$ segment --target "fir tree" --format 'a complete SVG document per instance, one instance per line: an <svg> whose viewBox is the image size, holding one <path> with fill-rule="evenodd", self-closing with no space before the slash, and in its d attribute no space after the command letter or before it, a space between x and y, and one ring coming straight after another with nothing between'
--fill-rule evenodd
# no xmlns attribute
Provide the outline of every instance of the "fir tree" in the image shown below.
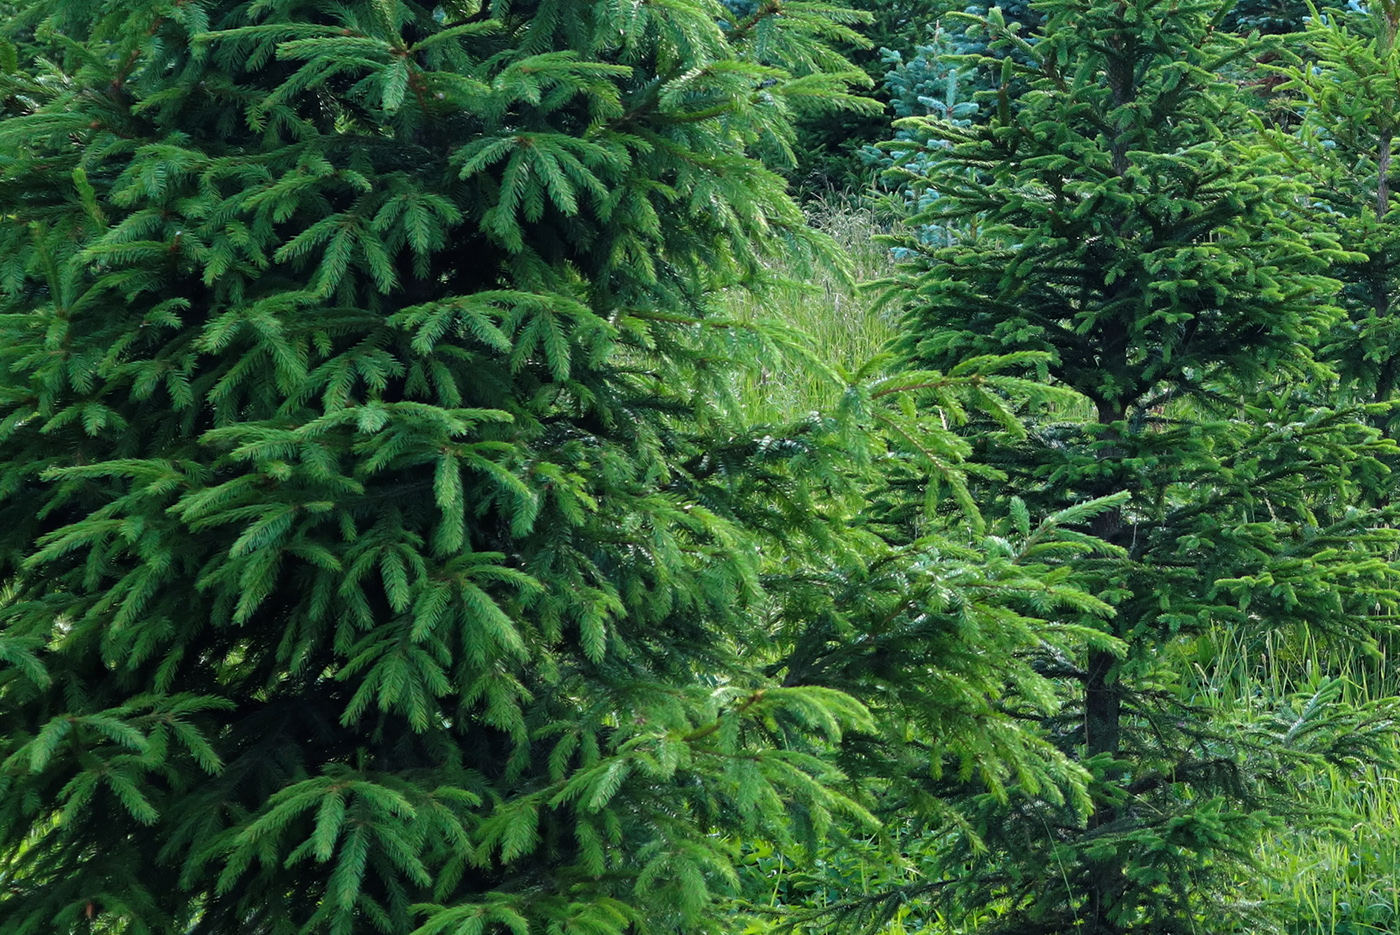
<svg viewBox="0 0 1400 935"><path fill-rule="evenodd" d="M545 0L183 2L179 0L24 0L6 27L20 58L0 76L0 899L0 931L174 933L606 933L718 929L716 897L733 887L734 834L782 840L863 812L832 787L838 776L816 753L868 714L847 696L816 686L785 686L761 665L763 584L753 516L794 527L809 520L734 501L735 478L711 441L733 439L711 397L720 383L709 295L763 278L765 255L822 252L779 178L749 155L790 146L796 108L847 101L848 68L822 42L842 30L825 11L772 3L738 17L713 0L639 4Z"/></svg>
<svg viewBox="0 0 1400 935"><path fill-rule="evenodd" d="M1292 33L1303 29L1308 17L1308 6L1298 0L1242 0L1232 5L1224 23L1225 27L1244 35L1256 30L1264 35Z"/></svg>
<svg viewBox="0 0 1400 935"><path fill-rule="evenodd" d="M1394 152L1400 133L1400 63L1400 5L1390 0L1378 0L1369 11L1314 11L1291 62L1275 70L1283 81L1278 90L1289 119L1269 137L1297 173L1311 183L1319 221L1333 230L1344 248L1355 254L1334 271L1344 284L1339 300L1348 314L1331 336L1326 355L1335 362L1349 391L1362 401L1390 401L1400 389L1400 337L1395 327L1394 296L1400 280L1400 241L1392 181Z"/></svg>
<svg viewBox="0 0 1400 935"><path fill-rule="evenodd" d="M893 216L907 218L928 208L939 192L917 182L928 167L919 150L933 142L926 128L907 118L929 115L960 127L972 126L981 109L975 98L978 75L976 69L960 62L959 36L952 36L940 26L927 44L918 46L908 62L899 52L887 51L885 59L891 67L884 80L898 127L894 139L919 144L887 151L876 145L865 146L860 155L866 163L881 169L884 187L891 192L883 201ZM917 227L921 239L928 243L949 243L957 229L925 222ZM902 258L907 254L897 246L893 255Z"/></svg>
<svg viewBox="0 0 1400 935"><path fill-rule="evenodd" d="M983 59L998 77L988 126L961 127L945 120L919 123L931 142L905 159L938 196L917 222L963 232L957 243L939 248L911 235L903 245L919 255L892 289L908 308L902 349L915 366L947 369L984 354L1031 351L1047 355L1039 375L1082 395L1084 406L1043 414L1029 445L988 449L1034 508L1051 511L1088 498L1128 492L1128 502L1078 527L1121 551L1073 563L1118 610L1107 631L1127 644L1125 656L1098 647L1075 659L1043 662L1065 685L1064 702L1041 728L1092 774L1093 809L1084 825L1071 810L1032 796L972 794L940 843L933 891L957 905L995 907L985 930L1021 933L1255 931L1268 924L1240 891L1260 832L1281 819L1304 820L1300 805L1286 796L1289 766L1316 758L1354 768L1389 722L1338 703L1336 684L1315 684L1279 708L1224 715L1195 694L1182 662L1196 652L1209 663L1212 630L1223 625L1250 636L1303 626L1352 644L1369 645L1376 608L1393 603L1392 533L1382 515L1354 508L1382 484L1395 450L1348 412L1300 401L1284 384L1326 378L1309 353L1334 321L1328 265L1346 257L1303 216L1307 189L1246 143L1248 111L1237 87L1218 75L1247 49L1220 29L1221 9L1191 0L1044 0L1045 28L1028 39L1005 27L997 9L979 23L999 57Z"/></svg>

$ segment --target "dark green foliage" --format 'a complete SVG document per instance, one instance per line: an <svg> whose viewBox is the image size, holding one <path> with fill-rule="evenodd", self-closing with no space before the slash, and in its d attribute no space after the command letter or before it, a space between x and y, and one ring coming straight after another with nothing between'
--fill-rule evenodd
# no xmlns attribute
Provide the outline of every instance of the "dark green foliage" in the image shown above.
<svg viewBox="0 0 1400 935"><path fill-rule="evenodd" d="M232 2L32 0L6 25L25 61L0 76L0 871L0 932L403 933L697 931L720 927L714 897L732 888L733 833L787 841L862 810L831 787L837 774L813 753L868 717L850 698L818 687L786 687L764 672L759 543L711 450L736 441L714 404L722 380L706 298L717 288L761 280L766 255L821 252L780 180L748 153L790 144L795 109L846 100L846 66L821 43L831 18L761 11L735 20L711 0L629 5L558 0L422 5L397 0Z"/></svg>
<svg viewBox="0 0 1400 935"><path fill-rule="evenodd" d="M1388 702L1359 703L1348 679L1400 602L1391 485L1392 316L1395 11L1319 19L1261 85L1259 54L1231 29L1283 30L1297 10L1179 0L1054 0L955 15L939 0L833 6L799 0L459 0L429 6L400 0L23 0L0 10L0 934L608 935L884 925L1004 933L1267 932L1289 912L1255 902L1261 835L1340 820L1300 803L1294 782L1334 783L1392 761L1395 712ZM850 91L895 65L886 87L902 124L887 152L911 226L894 243L910 261L890 286L906 312L900 370L829 368L780 325L739 322L720 309L726 290L771 297L775 266L841 265L767 164L793 166L802 185L856 182L846 156L886 120ZM765 367L776 353L803 354L840 389L836 406L780 425L743 423L734 363ZM1247 109L1275 89L1269 148ZM1276 688L1219 696L1227 677Z"/></svg>
<svg viewBox="0 0 1400 935"><path fill-rule="evenodd" d="M922 289L938 306L919 315L905 343L913 359L940 362L1007 349L1050 353L1054 376L1093 401L1104 425L1122 420L1131 406L1164 388L1187 393L1219 370L1247 381L1282 368L1307 369L1306 345L1330 322L1330 306L1311 299L1335 287L1321 275L1328 261L1342 256L1328 240L1293 228L1283 207L1306 191L1254 158L1242 158L1226 137L1245 126L1245 104L1211 69L1241 51L1215 32L1209 44L1168 63L1182 49L1205 42L1205 24L1199 9L1152 28L1124 20L1054 23L1034 47L1006 32L1006 43L1032 58L1035 71L1005 60L1007 81L1019 76L1032 83L1014 110L1004 101L990 127L936 126L951 147L930 143L925 185L940 194L929 220L969 230L965 243L950 247L952 263L935 263ZM1085 62L1087 42L1112 40L1115 30L1126 30L1121 53ZM938 316L943 308L959 309L969 328ZM1265 299L1287 303L1265 316Z"/></svg>
<svg viewBox="0 0 1400 935"><path fill-rule="evenodd" d="M1303 29L1310 12L1305 0L1240 0L1231 7L1224 24L1228 28L1245 36L1255 30L1264 35L1293 33Z"/></svg>
<svg viewBox="0 0 1400 935"><path fill-rule="evenodd" d="M1368 7L1373 8L1384 4L1362 3L1358 0L1323 0L1317 3L1306 0L1240 0L1230 6L1221 26L1243 37L1256 32L1263 36L1287 35L1306 31L1315 20L1317 11L1330 15L1334 13L1361 13Z"/></svg>
<svg viewBox="0 0 1400 935"><path fill-rule="evenodd" d="M1154 0L1046 0L1044 31L1028 40L1003 27L996 10L980 25L995 38L986 66L1001 84L989 125L968 127L933 119L922 126L929 143L902 159L937 196L915 221L961 234L942 248L910 236L902 245L922 255L894 287L908 310L902 348L915 365L945 368L970 357L1007 351L1043 353L1042 375L1083 395L1084 406L1041 417L1028 445L986 447L1033 509L1050 512L1087 498L1127 492L1125 504L1078 527L1112 545L1114 553L1070 562L1117 611L1107 631L1127 644L1124 657L1100 648L1050 665L1065 688L1062 704L1040 727L1092 774L1093 815L1081 826L1073 812L1030 795L1005 805L982 793L967 798L968 831L951 826L942 848L940 892L956 905L999 905L987 932L1256 931L1268 923L1239 900L1260 832L1301 808L1284 798L1291 766L1317 758L1355 769L1389 727L1385 715L1322 702L1307 707L1316 723L1269 744L1257 740L1280 711L1220 712L1182 680L1183 661L1217 625L1253 633L1309 626L1364 646L1371 642L1375 609L1394 606L1393 535L1383 514L1357 508L1382 490L1395 449L1358 423L1359 413L1313 404L1271 386L1323 376L1308 350L1335 322L1328 265L1346 257L1305 219L1308 189L1247 143L1248 113L1238 87L1217 76L1248 50L1217 27L1220 11L1211 4Z"/></svg>

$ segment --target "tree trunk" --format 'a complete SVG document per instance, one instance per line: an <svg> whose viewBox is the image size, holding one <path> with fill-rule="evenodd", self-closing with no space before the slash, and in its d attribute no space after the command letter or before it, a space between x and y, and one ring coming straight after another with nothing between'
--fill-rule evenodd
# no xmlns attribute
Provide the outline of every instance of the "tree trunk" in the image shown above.
<svg viewBox="0 0 1400 935"><path fill-rule="evenodd" d="M1122 697L1115 673L1116 657L1110 652L1095 650L1089 654L1085 687L1084 733L1087 758L1102 754L1117 755L1120 748ZM1115 904L1122 874L1122 860L1115 857L1091 865L1087 910L1090 922L1087 931L1095 934L1116 932L1116 927L1110 922L1109 913ZM1121 510L1116 508L1096 516L1091 526L1092 534L1106 541L1113 541L1120 537L1123 520ZM1113 400L1097 402L1097 417L1100 424L1110 425L1125 421L1127 408L1126 402ZM1117 820L1117 810L1107 803L1097 803L1089 821L1090 830L1100 828ZM1104 457L1117 457L1119 452L1109 448Z"/></svg>

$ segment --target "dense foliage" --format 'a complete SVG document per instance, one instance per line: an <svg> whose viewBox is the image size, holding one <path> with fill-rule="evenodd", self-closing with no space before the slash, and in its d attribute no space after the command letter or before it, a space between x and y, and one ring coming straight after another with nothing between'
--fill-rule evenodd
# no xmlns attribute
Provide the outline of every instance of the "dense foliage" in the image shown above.
<svg viewBox="0 0 1400 935"><path fill-rule="evenodd" d="M151 2L25 4L8 26L24 60L5 77L0 420L3 442L3 777L0 782L4 930L178 932L463 931L484 926L595 932L715 925L713 894L730 887L730 833L782 839L860 808L826 784L834 770L802 749L868 720L857 703L832 692L786 689L757 667L760 522L731 501L727 460L739 446L711 415L704 344L709 292L760 277L765 252L823 250L778 180L746 151L787 140L792 100L845 94L838 60L815 40L831 28L824 14L724 18L716 4L630 9L562 3L198 4Z"/></svg>
<svg viewBox="0 0 1400 935"><path fill-rule="evenodd" d="M1281 100L1297 112L1297 123L1271 133L1270 140L1293 166L1303 166L1324 222L1352 254L1336 271L1344 283L1339 299L1347 314L1323 352L1335 360L1347 391L1361 401L1389 401L1400 388L1400 335L1396 335L1391 310L1400 270L1394 199L1391 193L1391 163L1395 140L1400 131L1400 51L1396 42L1400 24L1400 4L1379 1L1367 14L1319 16L1311 21L1288 65L1277 69Z"/></svg>
<svg viewBox="0 0 1400 935"><path fill-rule="evenodd" d="M1043 30L1025 38L995 15L978 23L1004 55L982 63L1000 72L997 106L987 123L969 126L945 119L924 128L924 149L902 159L937 197L921 220L952 234L946 246L913 237L905 246L923 255L899 280L908 310L901 348L919 365L945 367L972 356L1015 350L1047 354L1042 375L1076 390L1089 404L1084 415L1039 417L1030 444L986 452L1013 473L1015 490L1042 510L1126 490L1132 499L1083 528L1121 551L1093 565L1094 588L1117 606L1110 631L1130 646L1124 657L1096 650L1065 674L1072 690L1043 726L1094 773L1094 810L1085 826L1041 805L978 812L984 853L967 850L948 888L967 902L1006 898L1005 930L1186 931L1210 918L1215 931L1246 931L1258 923L1231 885L1248 877L1253 841L1281 807L1266 804L1287 782L1289 756L1321 756L1346 771L1365 764L1371 711L1314 705L1307 740L1259 746L1254 727L1209 709L1178 689L1183 650L1224 620L1245 635L1308 627L1367 645L1394 592L1394 536L1384 502L1393 447L1352 413L1295 388L1323 377L1313 353L1335 322L1328 268L1348 259L1306 211L1307 186L1281 173L1284 163L1248 139L1248 100L1222 72L1249 52L1249 45L1217 28L1213 4L1045 0ZM1007 88L1024 85L1013 105Z"/></svg>
<svg viewBox="0 0 1400 935"><path fill-rule="evenodd" d="M1395 780L1397 681L1386 666L1400 591L1394 499L1397 241L1392 157L1400 127L1400 6L1194 0L1036 0L996 7L931 0L453 0L20 0L0 4L0 934L612 935L672 932L1183 933L1396 931L1400 847L1379 803ZM797 202L819 188L862 185L880 174L861 228L811 222ZM854 295L848 256L819 226L839 234L883 284Z"/></svg>

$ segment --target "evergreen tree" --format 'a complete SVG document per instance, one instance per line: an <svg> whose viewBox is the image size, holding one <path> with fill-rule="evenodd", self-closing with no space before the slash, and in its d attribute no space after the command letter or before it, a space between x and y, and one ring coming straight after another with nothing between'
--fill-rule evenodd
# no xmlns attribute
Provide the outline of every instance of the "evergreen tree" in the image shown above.
<svg viewBox="0 0 1400 935"><path fill-rule="evenodd" d="M1242 899L1259 832L1282 819L1306 820L1286 787L1291 766L1320 759L1352 769L1375 749L1386 720L1339 703L1337 683L1318 683L1271 711L1223 712L1193 692L1188 660L1210 665L1212 629L1225 625L1248 636L1303 626L1353 645L1370 645L1376 610L1394 602L1393 535L1382 515L1358 508L1382 482L1395 450L1346 411L1301 401L1286 385L1326 378L1309 353L1334 321L1328 265L1346 257L1305 219L1306 185L1285 179L1247 140L1247 103L1220 71L1249 50L1220 28L1221 9L1195 0L1043 0L1044 29L1028 39L1005 27L997 9L976 25L991 35L997 81L989 125L964 127L942 119L918 123L931 141L904 159L938 196L915 222L963 232L957 242L939 248L911 234L902 245L918 256L890 290L907 304L904 352L915 366L947 369L984 354L1031 351L1046 355L1038 375L1080 393L1085 405L1043 414L1029 444L987 450L1035 509L1053 511L1088 498L1127 492L1128 502L1078 527L1121 551L1073 563L1118 610L1107 631L1128 646L1122 657L1101 646L1074 660L1045 659L1064 686L1063 704L1040 727L1093 775L1088 823L1043 798L1013 795L1009 806L982 792L964 797L963 828L948 824L929 889L962 907L993 906L986 930L1022 933L1257 931L1269 922Z"/></svg>
<svg viewBox="0 0 1400 935"><path fill-rule="evenodd" d="M1231 7L1223 25L1227 28L1244 35L1254 31L1267 35L1294 33L1303 29L1308 18L1307 4L1298 0L1241 0Z"/></svg>
<svg viewBox="0 0 1400 935"><path fill-rule="evenodd" d="M867 72L876 89L873 96L887 105L883 111L857 114L845 110L818 115L800 123L800 159L791 176L804 190L849 189L862 196L878 181L879 167L867 157L866 151L888 137L889 117L902 118L921 111L909 111L910 84L918 83L925 73L935 69L929 47L941 45L947 38L948 14L960 11L964 5L956 0L855 0L851 6L868 14L870 21L859 27L867 42L864 47L850 49L850 58ZM1016 6L1025 7L1019 0L1014 0Z"/></svg>
<svg viewBox="0 0 1400 935"><path fill-rule="evenodd" d="M897 52L887 52L886 60L891 67L884 81L896 119L895 142L908 141L917 145L890 149L874 145L865 146L860 155L867 164L881 169L882 186L890 193L881 200L892 216L905 219L928 208L940 193L918 181L927 169L926 160L920 155L921 147L936 144L925 127L907 118L930 115L960 127L968 127L978 118L981 108L975 98L980 74L961 60L963 35L946 31L940 25L928 44L919 45L908 62ZM957 229L925 222L917 227L921 239L928 243L948 244L957 234ZM895 247L894 256L904 259L905 250Z"/></svg>
<svg viewBox="0 0 1400 935"><path fill-rule="evenodd" d="M876 97L887 103L886 114L837 112L814 117L799 123L800 155L792 176L805 190L850 188L860 195L879 183L880 172L889 162L876 154L876 145L888 137L888 120L891 115L897 120L928 112L928 107L970 105L973 89L985 89L965 81L978 77L974 69L949 63L944 59L950 52L973 56L988 53L986 38L970 33L953 14L960 12L983 16L989 7L979 3L967 5L951 0L919 0L891 3L880 0L862 0L856 8L868 11L872 21L860 28L869 39L867 48L851 49L851 57L878 83ZM1008 0L998 6L1004 18L1030 26L1039 24L1039 17L1025 0ZM959 72L961 95L946 83L948 71Z"/></svg>
<svg viewBox="0 0 1400 935"><path fill-rule="evenodd" d="M1333 230L1342 246L1354 255L1334 269L1344 286L1339 299L1348 314L1331 336L1327 355L1335 362L1349 391L1363 401L1390 401L1400 389L1400 337L1393 312L1395 292L1400 285L1400 224L1391 181L1394 152L1400 133L1400 53L1400 5L1391 0L1378 0L1369 11L1332 11L1312 16L1292 62L1276 70L1284 82L1279 88L1280 103L1291 119L1269 137L1298 173L1310 181L1319 221Z"/></svg>
<svg viewBox="0 0 1400 935"><path fill-rule="evenodd" d="M790 145L795 108L846 100L847 68L823 43L831 17L773 3L736 17L714 0L664 2L304 0L23 0L5 27L19 58L0 74L0 807L0 932L181 933L605 933L719 929L716 897L733 887L735 835L784 840L862 813L817 753L867 713L847 696L816 686L786 686L765 668L759 519L793 535L811 513L735 501L736 477L765 452L761 438L741 446L713 400L723 384L709 297L719 288L760 283L767 255L822 252L780 180L749 154Z"/></svg>

